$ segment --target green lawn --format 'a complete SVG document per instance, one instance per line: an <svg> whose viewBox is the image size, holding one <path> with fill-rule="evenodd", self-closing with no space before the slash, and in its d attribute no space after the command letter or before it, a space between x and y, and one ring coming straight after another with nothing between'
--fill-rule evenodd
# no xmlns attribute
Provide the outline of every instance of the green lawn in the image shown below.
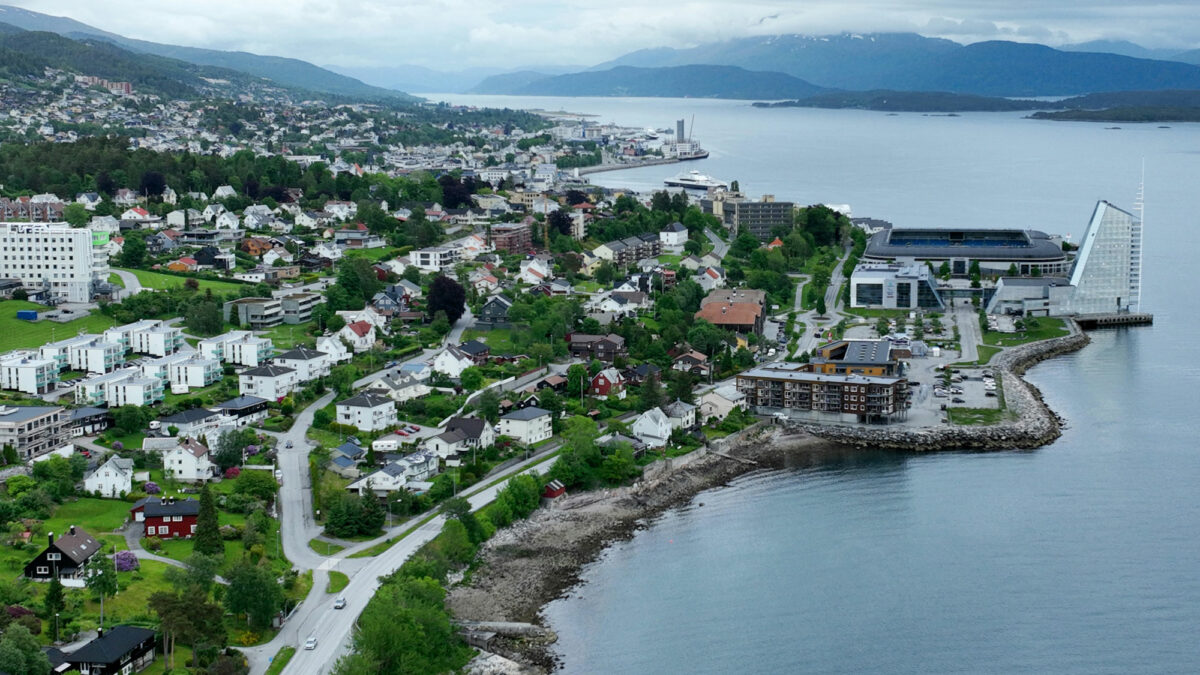
<svg viewBox="0 0 1200 675"><path fill-rule="evenodd" d="M326 589L326 593L331 594L339 592L345 588L349 584L349 579L347 575L341 572L331 570L329 573L329 581Z"/></svg>
<svg viewBox="0 0 1200 675"><path fill-rule="evenodd" d="M1007 418L1007 410L996 408L949 408L947 412L949 421L954 424L963 425L993 425Z"/></svg>
<svg viewBox="0 0 1200 675"><path fill-rule="evenodd" d="M177 276L142 270L121 268L122 270L134 274L144 288L159 290L184 285L186 278L181 276ZM244 287L242 283L222 281L216 281L198 278L200 292L211 288L214 293L225 293L236 292Z"/></svg>
<svg viewBox="0 0 1200 675"><path fill-rule="evenodd" d="M396 247L385 246L380 248L368 249L360 249L346 252L346 257L363 257L373 262L377 262L386 258L398 250Z"/></svg>
<svg viewBox="0 0 1200 675"><path fill-rule="evenodd" d="M282 324L262 333L263 337L269 338L277 349L288 350L298 346L304 346L311 347L315 345L315 337L309 334L310 322L302 324Z"/></svg>
<svg viewBox="0 0 1200 675"><path fill-rule="evenodd" d="M1003 349L1000 347L985 345L978 345L979 358L975 361L967 362L960 362L953 365L971 366L984 365L988 364L993 357Z"/></svg>
<svg viewBox="0 0 1200 675"><path fill-rule="evenodd" d="M151 560L141 560L139 569L132 572L118 572L119 592L113 597L106 599L104 605L106 625L115 625L119 623L153 621L154 616L148 605L149 596L157 592L170 590L170 586L165 577L169 564ZM99 619L99 602L89 598L85 605L85 611Z"/></svg>
<svg viewBox="0 0 1200 675"><path fill-rule="evenodd" d="M1014 333L1005 333L990 331L984 333L984 342L988 345L1011 346L1018 345L1065 336L1070 332L1064 327L1063 320L1055 318L1044 318L1040 317L1036 319L1038 324L1036 328Z"/></svg>
<svg viewBox="0 0 1200 675"><path fill-rule="evenodd" d="M60 340L76 336L79 332L100 333L116 324L115 319L96 313L90 314L66 323L43 320L35 322L16 319L17 310L35 310L40 312L47 311L47 307L26 301L14 300L0 301L0 335L3 335L3 349L34 348L55 340Z"/></svg>
<svg viewBox="0 0 1200 675"><path fill-rule="evenodd" d="M198 398L203 399L214 395L221 390L223 386L227 385L232 388L231 397L237 395L237 390L238 384L236 376L228 376L206 387L190 390L185 394L175 394L170 392L168 388L164 395L163 405L170 406L176 406L182 401L189 399Z"/></svg>
<svg viewBox="0 0 1200 675"><path fill-rule="evenodd" d="M662 254L657 257L658 262L665 265L678 265L682 260L684 256L671 254Z"/></svg>
<svg viewBox="0 0 1200 675"><path fill-rule="evenodd" d="M907 319L911 310L895 309L882 309L845 307L842 311L847 314L851 314L869 318Z"/></svg>
<svg viewBox="0 0 1200 675"><path fill-rule="evenodd" d="M296 648L291 646L285 646L273 657L267 670L265 675L279 675L287 665L296 652Z"/></svg>
<svg viewBox="0 0 1200 675"><path fill-rule="evenodd" d="M576 291L594 293L603 291L606 288L601 284L594 281L580 281L575 286Z"/></svg>
<svg viewBox="0 0 1200 675"><path fill-rule="evenodd" d="M330 556L346 548L340 545L324 541L314 537L308 544L311 549L319 554L326 556Z"/></svg>
<svg viewBox="0 0 1200 675"><path fill-rule="evenodd" d="M185 646L181 643L177 643L175 647L175 673L184 672L183 668L191 664L192 656L192 651L190 647ZM169 664L167 657L160 652L156 652L155 661L138 675L164 675L167 671Z"/></svg>
<svg viewBox="0 0 1200 675"><path fill-rule="evenodd" d="M64 503L57 508L51 518L43 522L43 532L54 532L57 536L67 532L70 526L74 525L93 535L111 532L119 528L128 516L132 504L122 500L87 498L81 498L75 501Z"/></svg>
<svg viewBox="0 0 1200 675"><path fill-rule="evenodd" d="M488 345L494 354L517 354L524 351L512 343L512 329L495 329L491 330L469 329L464 331L462 338L464 342L475 339Z"/></svg>
<svg viewBox="0 0 1200 675"><path fill-rule="evenodd" d="M124 283L119 275L114 273L110 273L108 280L109 283L124 289Z"/></svg>

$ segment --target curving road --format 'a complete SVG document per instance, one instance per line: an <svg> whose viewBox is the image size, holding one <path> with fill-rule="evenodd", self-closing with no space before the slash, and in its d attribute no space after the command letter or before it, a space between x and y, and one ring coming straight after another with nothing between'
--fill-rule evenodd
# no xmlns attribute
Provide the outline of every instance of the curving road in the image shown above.
<svg viewBox="0 0 1200 675"><path fill-rule="evenodd" d="M372 558L349 558L352 554L367 549L388 538L401 535L424 515L390 528L382 537L354 545L331 556L322 556L311 549L307 543L323 531L311 514L311 492L307 464L310 444L306 437L314 413L334 399L331 391L300 412L290 431L278 435L278 466L283 478L278 499L284 553L297 570L313 570L313 586L308 596L298 607L274 639L265 644L242 650L249 662L251 673L262 673L268 668L271 659L282 647L291 645L300 649L284 672L309 674L328 671L348 648L354 621L378 588L380 576L388 574L400 566L422 545L439 534L445 517L438 515L419 527L382 554ZM491 502L511 477L523 472L542 472L552 464L546 460L559 446L550 443L529 459L504 470L497 485L477 489L466 494L473 508L477 509ZM347 575L351 581L339 595L347 599L347 608L341 612L332 608L334 597L325 593L330 571L335 569ZM309 652L301 648L308 636L318 637L318 648ZM293 448L285 447L290 440Z"/></svg>
<svg viewBox="0 0 1200 675"><path fill-rule="evenodd" d="M110 268L110 272L117 275L121 280L124 290L119 293L119 298L124 299L141 292L144 288L133 273L125 270L114 268Z"/></svg>

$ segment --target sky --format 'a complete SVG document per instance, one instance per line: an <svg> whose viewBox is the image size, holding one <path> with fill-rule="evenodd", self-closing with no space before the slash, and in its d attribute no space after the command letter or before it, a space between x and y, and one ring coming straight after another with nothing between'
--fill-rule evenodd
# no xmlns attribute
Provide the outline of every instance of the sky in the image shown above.
<svg viewBox="0 0 1200 675"><path fill-rule="evenodd" d="M639 48L682 47L747 36L798 33L816 35L846 32L913 32L967 43L995 38L1055 45L1099 39L1126 39L1148 47L1200 48L1200 0L914 0L609 0L182 0L7 0L12 4L47 14L70 17L100 29L156 42L302 58L315 64L354 67L412 64L443 70L536 65L594 65Z"/></svg>

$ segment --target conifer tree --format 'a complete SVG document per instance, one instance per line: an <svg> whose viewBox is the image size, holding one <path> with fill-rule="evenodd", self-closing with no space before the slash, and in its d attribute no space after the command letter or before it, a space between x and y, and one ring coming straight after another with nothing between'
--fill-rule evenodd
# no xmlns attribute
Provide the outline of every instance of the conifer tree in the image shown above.
<svg viewBox="0 0 1200 675"><path fill-rule="evenodd" d="M202 489L194 543L194 553L219 556L224 554L224 545L221 539L215 501L207 484Z"/></svg>

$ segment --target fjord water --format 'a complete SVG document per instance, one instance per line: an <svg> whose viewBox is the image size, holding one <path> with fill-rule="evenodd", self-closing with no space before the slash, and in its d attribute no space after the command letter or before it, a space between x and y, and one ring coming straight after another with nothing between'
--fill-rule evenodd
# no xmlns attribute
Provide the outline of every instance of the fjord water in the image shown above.
<svg viewBox="0 0 1200 675"><path fill-rule="evenodd" d="M594 183L650 189L685 166L740 183L744 191L803 202L847 203L860 215L887 219L899 225L1018 227L1081 235L1097 198L1131 209L1144 157L1147 183L1144 308L1157 316L1153 327L1095 332L1084 350L1038 365L1027 375L1070 426L1055 444L1033 451L912 455L882 452L851 452L799 457L790 469L750 474L657 518L629 541L616 544L583 571L581 584L545 610L566 673L890 672L1048 672L1059 673L1196 672L1200 661L1200 455L1195 432L1200 391L1196 274L1200 184L1200 125L1113 125L1032 121L1015 114L967 114L957 117L791 109L757 110L737 101L562 99L449 96L451 102L596 113L599 121L657 128L696 114L696 137L714 154L702 162L597 175Z"/></svg>

